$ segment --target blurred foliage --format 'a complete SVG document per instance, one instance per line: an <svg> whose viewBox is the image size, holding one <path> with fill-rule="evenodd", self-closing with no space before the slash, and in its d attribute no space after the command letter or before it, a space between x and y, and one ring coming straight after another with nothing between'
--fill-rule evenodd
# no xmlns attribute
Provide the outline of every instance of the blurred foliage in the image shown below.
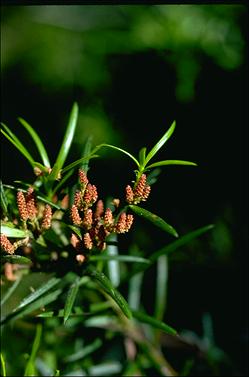
<svg viewBox="0 0 249 377"><path fill-rule="evenodd" d="M244 41L238 23L238 21L245 7L238 5L204 5L200 6L192 5L186 5L120 6L63 6L59 8L55 6L40 6L18 7L18 11L3 8L2 37L2 70L6 69L17 62L21 65L32 82L54 89L70 85L76 82L87 91L99 91L103 85L108 85L110 81L110 73L108 69L108 59L111 55L128 53L153 49L160 51L165 58L172 62L177 72L178 84L176 91L177 97L182 100L188 100L193 98L195 81L201 66L201 54L208 55L219 65L225 69L235 69L243 62Z"/></svg>

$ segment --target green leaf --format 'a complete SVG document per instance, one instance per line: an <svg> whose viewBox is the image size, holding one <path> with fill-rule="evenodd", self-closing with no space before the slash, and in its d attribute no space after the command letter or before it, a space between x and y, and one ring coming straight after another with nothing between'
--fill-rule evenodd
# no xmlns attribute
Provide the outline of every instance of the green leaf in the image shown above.
<svg viewBox="0 0 249 377"><path fill-rule="evenodd" d="M171 335L177 335L177 331L170 326L161 321L158 320L146 314L139 311L132 311L133 317L140 321L141 322L148 324L154 327L155 328L160 329L167 333Z"/></svg>
<svg viewBox="0 0 249 377"><path fill-rule="evenodd" d="M0 232L8 237L20 238L24 238L30 235L28 231L15 228L10 227L5 225L1 225L0 230L1 228Z"/></svg>
<svg viewBox="0 0 249 377"><path fill-rule="evenodd" d="M161 255L157 261L157 267L156 288L156 293L155 308L154 315L156 319L161 321L163 320L166 307L167 297L168 275L168 260L166 255Z"/></svg>
<svg viewBox="0 0 249 377"><path fill-rule="evenodd" d="M96 261L100 260L103 261L107 261L114 260L120 262L124 262L143 263L148 264L151 262L146 259L141 257L125 255L94 255L90 257L91 262L92 261Z"/></svg>
<svg viewBox="0 0 249 377"><path fill-rule="evenodd" d="M36 328L36 333L34 341L32 348L31 354L25 369L24 376L33 376L37 375L37 374L35 366L35 361L36 355L38 351L41 340L42 330L42 325L40 324L38 324Z"/></svg>
<svg viewBox="0 0 249 377"><path fill-rule="evenodd" d="M92 136L89 136L85 144L82 156L84 158L91 155L92 141ZM81 169L87 173L90 159L85 159L81 165Z"/></svg>
<svg viewBox="0 0 249 377"><path fill-rule="evenodd" d="M114 288L110 281L106 276L104 273L98 271L91 266L89 266L86 271L100 286L107 294L111 296L114 301L115 301L127 318L131 318L132 316L130 309L127 302L126 301L119 291Z"/></svg>
<svg viewBox="0 0 249 377"><path fill-rule="evenodd" d="M111 282L115 288L119 286L120 282L120 266L118 262L115 258L119 256L118 248L116 244L110 245L111 244L107 245L106 256L113 257L115 257L113 258L108 260L107 265L108 263L108 275ZM109 237L109 241L114 243L117 242L117 235L112 233Z"/></svg>
<svg viewBox="0 0 249 377"><path fill-rule="evenodd" d="M45 307L48 304L56 300L58 296L62 291L63 290L59 289L48 294L43 296L35 301L26 306L24 309L22 308L19 310L11 313L1 321L1 325L7 322L12 319L12 320L24 317L26 315Z"/></svg>
<svg viewBox="0 0 249 377"><path fill-rule="evenodd" d="M64 324L65 324L71 313L79 288L79 283L80 279L78 277L75 282L71 287L69 290L66 300L64 310Z"/></svg>
<svg viewBox="0 0 249 377"><path fill-rule="evenodd" d="M35 166L35 162L31 155L30 154L27 150L19 140L16 136L14 139L7 134L6 132L1 129L2 134L16 147L19 151L30 163L33 168ZM8 127L4 125L3 125L6 129ZM13 135L12 132L11 134ZM11 132L10 130L9 132Z"/></svg>
<svg viewBox="0 0 249 377"><path fill-rule="evenodd" d="M0 181L0 189L1 203L1 207L4 215L7 216L8 214L8 202L7 198L5 194L4 188L1 179Z"/></svg>
<svg viewBox="0 0 249 377"><path fill-rule="evenodd" d="M137 159L132 155L128 152L118 147L112 145L106 144L101 144L95 148L95 150L100 149L102 147L108 147L119 151L127 155L135 162L138 167L140 167L140 165Z"/></svg>
<svg viewBox="0 0 249 377"><path fill-rule="evenodd" d="M179 247L183 246L203 234L212 229L213 229L214 225L210 223L210 225L205 226L198 229L183 236L177 240L170 244L162 248L154 253L150 256L150 260L153 264L161 255L167 255L173 252L179 248Z"/></svg>
<svg viewBox="0 0 249 377"><path fill-rule="evenodd" d="M59 377L60 375L60 370L57 369L55 372L54 377Z"/></svg>
<svg viewBox="0 0 249 377"><path fill-rule="evenodd" d="M68 155L72 142L75 132L77 122L78 114L78 107L77 103L74 103L71 111L67 128L64 137L62 144L55 163L53 167L52 173L50 175L50 179L52 180L57 179L57 177L60 171L63 167L65 161Z"/></svg>
<svg viewBox="0 0 249 377"><path fill-rule="evenodd" d="M151 150L148 154L146 158L143 166L145 167L148 163L154 156L159 150L166 142L171 136L173 134L176 124L175 120L167 131L162 137Z"/></svg>
<svg viewBox="0 0 249 377"><path fill-rule="evenodd" d="M19 122L23 125L28 132L32 138L39 152L44 165L44 166L49 167L50 167L50 162L45 148L40 138L36 132L22 117L18 118Z"/></svg>
<svg viewBox="0 0 249 377"><path fill-rule="evenodd" d="M95 351L102 346L102 342L101 339L97 338L90 344L86 346L84 346L84 348L71 355L67 356L62 361L67 363L70 362L74 362L80 360L81 360L87 356Z"/></svg>
<svg viewBox="0 0 249 377"><path fill-rule="evenodd" d="M172 165L182 165L197 166L197 164L192 162L179 160L162 160L164 161L159 161L152 164L146 167L148 169L161 166Z"/></svg>
<svg viewBox="0 0 249 377"><path fill-rule="evenodd" d="M143 147L139 152L139 161L140 165L143 165L146 157L146 152L147 148L145 147Z"/></svg>
<svg viewBox="0 0 249 377"><path fill-rule="evenodd" d="M37 199L45 203L50 205L50 206L62 211L63 211L65 210L58 205L54 203L46 198L43 197L39 195L37 195ZM22 191L24 191L23 189Z"/></svg>
<svg viewBox="0 0 249 377"><path fill-rule="evenodd" d="M14 282L7 291L5 295L1 298L1 308L4 304L11 296L21 281L21 280L20 276L18 279L14 281Z"/></svg>
<svg viewBox="0 0 249 377"><path fill-rule="evenodd" d="M23 256L12 254L14 255L9 255L1 256L1 259L4 261L2 262L6 262L14 264L31 264L32 262L31 260Z"/></svg>
<svg viewBox="0 0 249 377"><path fill-rule="evenodd" d="M81 241L82 239L81 229L78 227L73 225L62 223L62 225L64 225L71 229L79 238Z"/></svg>
<svg viewBox="0 0 249 377"><path fill-rule="evenodd" d="M160 228L172 235L176 237L178 237L178 235L175 229L170 225L163 220L163 219L147 210L145 210L145 209L135 205L129 205L128 207L135 213L140 216L150 221L155 225Z"/></svg>
<svg viewBox="0 0 249 377"><path fill-rule="evenodd" d="M87 163L90 159L99 157L98 155L92 154L87 155L89 156L85 156L77 160L66 166L66 167L62 169L62 174L63 174L67 171L77 166L78 165L82 164L82 163L87 161Z"/></svg>
<svg viewBox="0 0 249 377"><path fill-rule="evenodd" d="M5 361L2 353L0 353L1 365L1 376L5 377L7 376L6 371Z"/></svg>
<svg viewBox="0 0 249 377"><path fill-rule="evenodd" d="M39 287L36 291L33 292L22 300L20 304L15 308L15 312L16 311L28 305L34 301L39 298L51 289L60 282L60 279L54 277L49 280L43 285Z"/></svg>
<svg viewBox="0 0 249 377"><path fill-rule="evenodd" d="M104 363L98 364L92 365L92 366L88 368L89 374L89 376L107 376L116 375L121 376L121 371L123 367L121 363L118 361L105 361Z"/></svg>
<svg viewBox="0 0 249 377"><path fill-rule="evenodd" d="M129 279L129 284L128 299L128 303L131 309L136 310L138 310L139 309L142 291L142 285L144 274L145 273L141 272L133 276Z"/></svg>

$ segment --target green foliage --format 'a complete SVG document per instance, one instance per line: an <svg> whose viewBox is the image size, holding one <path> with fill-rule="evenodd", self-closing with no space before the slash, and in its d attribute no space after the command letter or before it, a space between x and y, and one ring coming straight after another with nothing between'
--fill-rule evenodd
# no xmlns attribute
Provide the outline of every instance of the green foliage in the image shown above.
<svg viewBox="0 0 249 377"><path fill-rule="evenodd" d="M35 364L35 359L40 345L42 333L42 325L40 324L38 324L36 329L36 333L30 357L28 361L25 369L24 376L34 376L37 374Z"/></svg>
<svg viewBox="0 0 249 377"><path fill-rule="evenodd" d="M3 125L2 133L28 160L35 172L34 182L28 184L21 181L15 182L17 186L1 184L1 242L3 267L2 274L7 287L1 302L2 311L1 322L5 335L10 330L11 326L36 326L36 333L30 356L25 366L19 366L19 375L23 367L25 376L49 373L53 375L76 373L90 375L101 373L105 375L121 373L125 360L116 360L114 349L96 364L98 352L103 352L112 339L117 339L119 334L130 344L127 349L127 356L135 346L138 360L134 365L129 355L127 361L130 367L146 375L148 367L158 371L165 376L165 370L175 373L161 352L160 339L163 332L177 339L181 338L176 330L164 322L167 295L168 261L167 256L213 228L210 224L182 236L177 240L152 253L149 257L139 251L137 246L128 248L126 253L119 254L119 235L129 232L134 216L140 216L174 237L178 237L176 230L163 219L136 203L146 201L150 192L150 184L157 181L158 169L152 170L148 177L145 173L158 166L175 165L197 165L193 162L174 160L158 161L148 165L173 134L175 127L175 121L148 153L146 146L140 149L138 159L124 149L108 144L102 144L92 147L91 137L86 142L82 157L64 167L65 162L70 152L76 128L78 115L78 105L74 102L62 143L54 164L50 165L48 154L38 134L23 118L18 119L30 135L37 149L42 162L36 162L27 149L7 126ZM96 203L98 196L96 187L90 183L87 174L90 162L102 148L110 148L129 156L136 165L134 185L126 191L126 204L119 199L109 200L105 206L101 200ZM155 292L155 309L152 315L146 314L141 300L143 283L146 278L145 271L151 267L157 260L157 280ZM81 336L77 337L73 348L68 347L66 337L70 334L76 334L81 329L87 333L84 343ZM69 178L74 176L76 167L80 167L78 179L72 187L66 184ZM89 329L104 330L105 334L98 332L94 340L89 334ZM6 375L5 360L1 354L2 375ZM57 342L66 344L61 348L56 346ZM54 353L50 354L48 348L55 347ZM8 279L12 280L18 278L13 284L8 283ZM129 292L127 301L125 292L128 286ZM150 293L154 302L154 294L152 289ZM17 203L14 195L19 192ZM12 367L7 357L7 366ZM16 277L12 266L17 269Z"/></svg>

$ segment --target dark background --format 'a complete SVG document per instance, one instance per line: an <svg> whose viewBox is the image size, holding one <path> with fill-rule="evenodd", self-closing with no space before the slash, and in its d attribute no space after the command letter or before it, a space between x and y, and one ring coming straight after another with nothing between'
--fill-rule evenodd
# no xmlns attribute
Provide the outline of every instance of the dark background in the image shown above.
<svg viewBox="0 0 249 377"><path fill-rule="evenodd" d="M227 353L238 375L246 375L248 334L247 309L247 296L248 162L248 43L247 39L248 11L245 6L212 5L156 6L2 7L2 48L1 119L32 147L30 142L16 120L19 115L29 122L42 137L52 159L56 157L72 103L77 100L80 109L79 128L70 159L78 158L88 135L93 134L95 144L103 142L112 143L136 155L142 146L152 147L175 119L177 125L174 135L160 153L162 159L182 159L196 162L199 167L164 167L157 183L152 188L152 193L146 207L164 218L177 229L180 235L210 223L215 224L215 229L171 258L167 312L167 321L180 330L187 329L202 337L202 319L205 312L211 315L216 344ZM101 195L121 196L125 185L134 178L132 161L115 152L106 152L101 159L92 161L89 174L98 187ZM32 171L26 161L6 140L1 140L2 181L8 183L17 180L29 181L33 179ZM149 254L173 239L137 220L138 232L130 236ZM150 313L152 300L144 293L144 304ZM145 285L144 292L151 288Z"/></svg>

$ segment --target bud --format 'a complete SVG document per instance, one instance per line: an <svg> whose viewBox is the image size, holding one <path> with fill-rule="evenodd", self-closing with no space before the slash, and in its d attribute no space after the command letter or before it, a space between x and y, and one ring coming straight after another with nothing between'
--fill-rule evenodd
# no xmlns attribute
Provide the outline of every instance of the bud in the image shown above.
<svg viewBox="0 0 249 377"><path fill-rule="evenodd" d="M152 188L148 185L146 185L143 192L143 199L141 200L145 201L146 201L146 200L149 196L151 189Z"/></svg>
<svg viewBox="0 0 249 377"><path fill-rule="evenodd" d="M2 234L0 236L0 240L1 248L6 252L9 254L13 254L15 250L15 248L9 240L6 235Z"/></svg>
<svg viewBox="0 0 249 377"><path fill-rule="evenodd" d="M72 234L71 237L70 242L73 247L79 252L81 248L81 242L75 234Z"/></svg>
<svg viewBox="0 0 249 377"><path fill-rule="evenodd" d="M38 167L34 167L34 174L37 176L42 176L43 174L42 170Z"/></svg>
<svg viewBox="0 0 249 377"><path fill-rule="evenodd" d="M83 224L87 229L90 229L92 225L93 219L92 210L90 209L88 209L84 211L84 215Z"/></svg>
<svg viewBox="0 0 249 377"><path fill-rule="evenodd" d="M125 233L126 231L126 213L123 212L119 217L116 227L116 232L119 233Z"/></svg>
<svg viewBox="0 0 249 377"><path fill-rule="evenodd" d="M29 219L34 219L36 216L38 212L37 206L36 203L34 191L33 187L29 187L28 191L27 192L26 199L26 203Z"/></svg>
<svg viewBox="0 0 249 377"><path fill-rule="evenodd" d="M134 191L134 195L137 197L143 197L143 194L146 183L146 175L144 174L142 174L138 182Z"/></svg>
<svg viewBox="0 0 249 377"><path fill-rule="evenodd" d="M80 225L82 221L81 219L77 208L76 205L72 205L71 212L71 218L74 225Z"/></svg>
<svg viewBox="0 0 249 377"><path fill-rule="evenodd" d="M130 204L132 204L134 199L134 194L132 189L130 185L127 185L126 188L126 201Z"/></svg>
<svg viewBox="0 0 249 377"><path fill-rule="evenodd" d="M20 216L23 221L27 221L27 220L29 217L26 202L23 192L19 191L17 193L17 204Z"/></svg>
<svg viewBox="0 0 249 377"><path fill-rule="evenodd" d="M85 248L91 250L93 246L93 243L89 233L85 233L84 236L83 241L84 239L84 244Z"/></svg>
<svg viewBox="0 0 249 377"><path fill-rule="evenodd" d="M118 208L120 204L120 199L116 198L114 198L112 202L115 207Z"/></svg>
<svg viewBox="0 0 249 377"><path fill-rule="evenodd" d="M104 215L104 222L105 226L109 227L110 226L113 224L113 217L112 212L110 208L107 208Z"/></svg>
<svg viewBox="0 0 249 377"><path fill-rule="evenodd" d="M102 215L104 212L104 205L102 200L98 200L96 204L96 209L94 214L94 218L97 219L99 219Z"/></svg>
<svg viewBox="0 0 249 377"><path fill-rule="evenodd" d="M81 192L77 190L74 195L74 205L78 208L82 207L81 206Z"/></svg>
<svg viewBox="0 0 249 377"><path fill-rule="evenodd" d="M46 204L43 214L43 218L41 228L44 230L46 230L50 228L51 227L52 213L52 209L50 205Z"/></svg>
<svg viewBox="0 0 249 377"><path fill-rule="evenodd" d="M86 257L85 256L81 254L77 254L76 256L76 260L77 260L79 264L81 264L85 261Z"/></svg>
<svg viewBox="0 0 249 377"><path fill-rule="evenodd" d="M81 169L79 169L79 172L78 170L80 184L83 190L85 190L83 189L87 186L88 182L89 182L85 172Z"/></svg>
<svg viewBox="0 0 249 377"><path fill-rule="evenodd" d="M98 197L97 190L95 185L88 184L85 191L84 195L84 199L83 200L86 207L88 207L92 206L92 204L96 202Z"/></svg>
<svg viewBox="0 0 249 377"><path fill-rule="evenodd" d="M126 218L126 232L128 232L132 225L134 220L134 216L132 214L128 214Z"/></svg>

